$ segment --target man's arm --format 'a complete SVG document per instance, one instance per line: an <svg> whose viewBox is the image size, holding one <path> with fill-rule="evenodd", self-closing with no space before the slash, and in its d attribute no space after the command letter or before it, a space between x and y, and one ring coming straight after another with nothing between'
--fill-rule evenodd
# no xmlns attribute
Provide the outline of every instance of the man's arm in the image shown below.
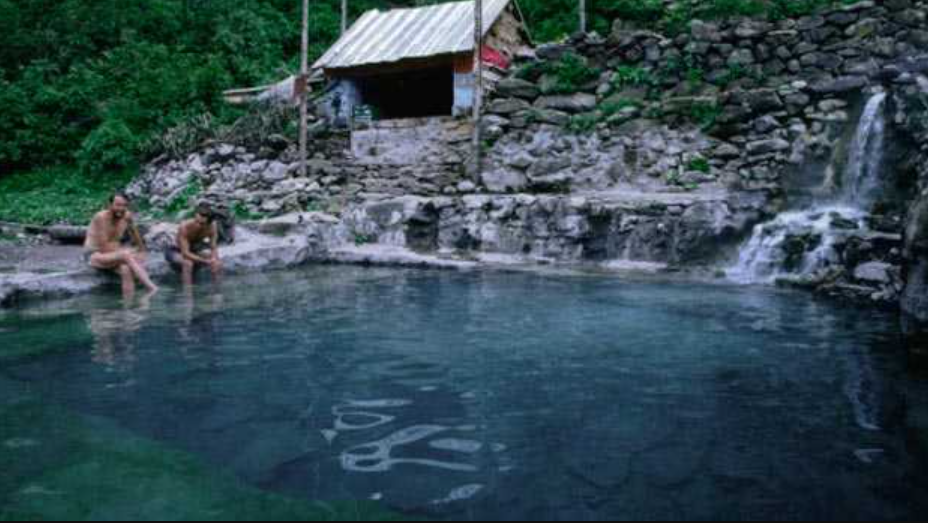
<svg viewBox="0 0 928 523"><path fill-rule="evenodd" d="M178 233L178 240L181 253L184 259L204 264L210 264L211 261L197 255L192 252L187 234L186 227L182 225Z"/></svg>

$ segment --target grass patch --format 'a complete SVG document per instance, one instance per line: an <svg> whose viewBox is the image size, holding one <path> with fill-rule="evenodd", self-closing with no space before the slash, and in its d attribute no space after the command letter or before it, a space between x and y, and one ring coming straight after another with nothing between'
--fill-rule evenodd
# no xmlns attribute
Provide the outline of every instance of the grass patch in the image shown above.
<svg viewBox="0 0 928 523"><path fill-rule="evenodd" d="M113 193L125 187L135 177L136 171L129 170L119 173L96 176L83 175L76 167L59 166L35 171L11 174L0 178L0 221L37 225L68 224L80 225L88 223L95 213L103 209Z"/></svg>

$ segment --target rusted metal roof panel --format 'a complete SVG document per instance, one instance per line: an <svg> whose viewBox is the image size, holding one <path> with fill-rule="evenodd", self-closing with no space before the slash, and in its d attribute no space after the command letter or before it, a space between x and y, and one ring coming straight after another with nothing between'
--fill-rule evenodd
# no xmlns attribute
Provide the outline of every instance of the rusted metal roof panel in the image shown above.
<svg viewBox="0 0 928 523"><path fill-rule="evenodd" d="M396 9L384 12L374 10L366 13L314 64L313 69L339 69L395 63L403 60L474 51L474 0L416 8ZM484 34L488 33L496 21L512 0L484 0Z"/></svg>

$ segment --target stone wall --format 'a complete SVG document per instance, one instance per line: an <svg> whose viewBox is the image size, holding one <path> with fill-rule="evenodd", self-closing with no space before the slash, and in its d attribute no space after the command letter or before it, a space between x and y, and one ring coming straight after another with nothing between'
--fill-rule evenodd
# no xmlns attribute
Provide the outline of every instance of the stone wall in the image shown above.
<svg viewBox="0 0 928 523"><path fill-rule="evenodd" d="M426 119L385 123L369 129L318 135L310 139L306 178L300 175L300 164L293 146L279 153L269 152L259 155L240 147L223 144L208 147L184 160L161 161L147 166L142 175L127 189L131 196L148 201L154 208L165 208L193 193L216 200L222 200L250 214L275 216L297 211L317 209L336 210L353 201L362 201L372 196L435 195L473 192L477 188L468 182L465 169L473 126L465 120L443 119Z"/></svg>
<svg viewBox="0 0 928 523"><path fill-rule="evenodd" d="M567 172L582 172L582 186L591 165L600 164L596 185L617 183L615 172L625 172L682 187L716 180L733 189L779 191L789 175L808 163L826 164L860 104L861 93L876 86L906 85L914 82L913 70L928 70L928 58L900 66L900 59L928 52L928 4L921 1L898 0L878 3L867 1L824 11L818 15L775 23L746 19L713 22L693 21L690 32L672 38L617 22L608 39L593 34L577 37L567 43L540 47L537 62L503 83L488 109L495 117L488 123L492 133L502 136L484 176L487 188L532 189L533 179L563 178ZM631 139L622 131L628 122L644 120L652 128L657 120L675 130L704 127L696 146ZM566 94L546 65L555 64L565 56L579 56L589 68L600 71L599 79L577 87L578 92ZM538 147L539 132L585 124L589 152L561 145L546 150ZM711 164L710 172L693 172L692 157L701 157ZM628 156L624 150L659 151L653 158ZM530 154L513 157L512 150L519 145ZM609 159L605 164L591 153L598 149ZM575 159L569 166L564 155Z"/></svg>

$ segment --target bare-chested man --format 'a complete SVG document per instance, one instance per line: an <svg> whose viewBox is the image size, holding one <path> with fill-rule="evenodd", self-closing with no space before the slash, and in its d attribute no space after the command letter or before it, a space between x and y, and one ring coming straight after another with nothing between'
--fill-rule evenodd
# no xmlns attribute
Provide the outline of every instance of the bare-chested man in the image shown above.
<svg viewBox="0 0 928 523"><path fill-rule="evenodd" d="M193 284L194 271L199 266L209 267L212 273L214 281L219 277L222 269L218 244L219 232L212 209L204 204L196 208L194 219L183 222L179 227L176 240L176 245L171 247L166 253L166 259L175 269L181 271L184 285L189 286Z"/></svg>
<svg viewBox="0 0 928 523"><path fill-rule="evenodd" d="M151 280L144 266L146 258L146 249L144 241L135 225L133 216L129 210L129 200L125 195L117 194L111 199L109 208L97 214L93 219L88 230L84 247L85 251L85 259L89 265L99 270L116 272L120 275L124 295L128 297L134 294L136 279L150 291L155 292L159 289ZM122 247L121 242L128 231L135 246L135 250Z"/></svg>

